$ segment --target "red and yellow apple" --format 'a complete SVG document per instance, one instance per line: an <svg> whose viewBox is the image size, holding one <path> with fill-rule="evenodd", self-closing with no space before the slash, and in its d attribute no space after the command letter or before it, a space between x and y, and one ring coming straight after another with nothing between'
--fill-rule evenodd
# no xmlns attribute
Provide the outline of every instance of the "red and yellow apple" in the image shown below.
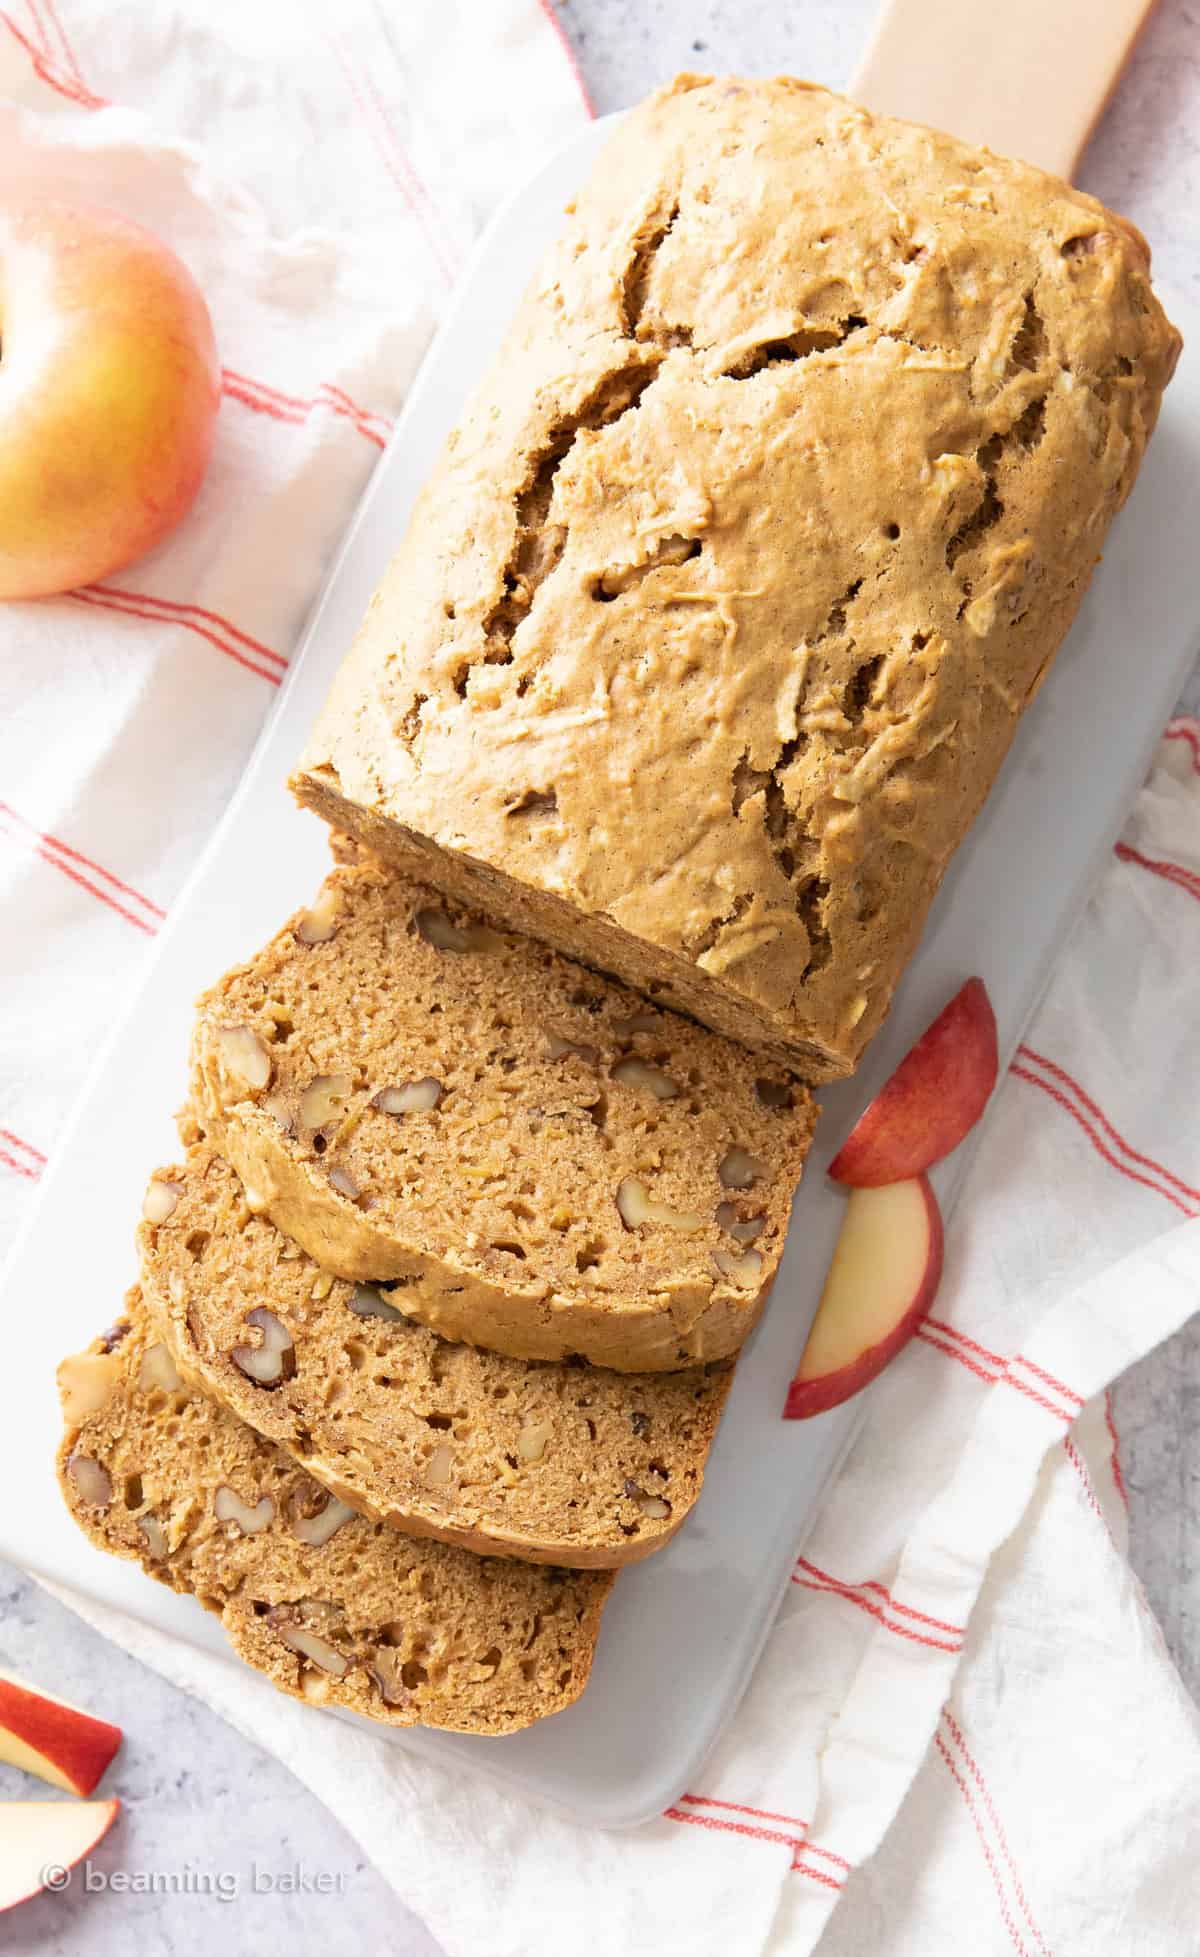
<svg viewBox="0 0 1200 1957"><path fill-rule="evenodd" d="M86 1796L92 1792L121 1745L121 1729L0 1670L0 1761L36 1775L68 1792Z"/></svg>
<svg viewBox="0 0 1200 1957"><path fill-rule="evenodd" d="M938 1202L925 1175L887 1185L853 1189L803 1357L788 1390L783 1417L798 1420L824 1412L847 1400L874 1379L908 1341L933 1300L942 1270L943 1232Z"/></svg>
<svg viewBox="0 0 1200 1957"><path fill-rule="evenodd" d="M970 978L920 1038L861 1117L829 1167L830 1178L855 1188L875 1187L915 1177L951 1152L979 1118L995 1084L998 1068L997 1028L994 1013L982 979Z"/></svg>
<svg viewBox="0 0 1200 1957"><path fill-rule="evenodd" d="M147 230L105 209L46 201L0 208L0 599L29 598L65 591L105 577L158 544L190 508L207 467L220 395L220 372L209 311L192 276L172 251Z"/></svg>
<svg viewBox="0 0 1200 1957"><path fill-rule="evenodd" d="M119 1811L120 1801L112 1799L96 1802L6 1802L0 1805L0 1911L7 1910L39 1893L44 1888L58 1889L65 1886L64 1877L106 1834Z"/></svg>

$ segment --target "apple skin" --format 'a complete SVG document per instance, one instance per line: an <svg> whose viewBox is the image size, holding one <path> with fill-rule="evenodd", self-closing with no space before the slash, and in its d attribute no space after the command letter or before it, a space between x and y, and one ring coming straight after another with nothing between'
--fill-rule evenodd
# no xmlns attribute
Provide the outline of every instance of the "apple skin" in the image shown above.
<svg viewBox="0 0 1200 1957"><path fill-rule="evenodd" d="M0 1760L34 1774L65 1791L84 1796L91 1794L122 1743L122 1730L0 1670Z"/></svg>
<svg viewBox="0 0 1200 1957"><path fill-rule="evenodd" d="M44 201L0 210L0 600L46 596L101 579L157 545L183 517L196 496L210 456L222 381L211 321L202 294L180 259L147 230L105 209Z"/></svg>
<svg viewBox="0 0 1200 1957"><path fill-rule="evenodd" d="M7 1802L0 1805L0 1913L42 1892L47 1870L70 1870L93 1849L109 1830L121 1806L116 1798L97 1802Z"/></svg>
<svg viewBox="0 0 1200 1957"><path fill-rule="evenodd" d="M876 1378L913 1335L935 1296L942 1272L944 1239L941 1212L929 1181L923 1174L896 1184L852 1191L822 1296L797 1373L789 1385L783 1418L807 1419L843 1403Z"/></svg>
<svg viewBox="0 0 1200 1957"><path fill-rule="evenodd" d="M911 1178L951 1153L981 1116L998 1076L998 1046L995 1016L982 978L969 979L908 1053L860 1119L828 1168L832 1180L853 1187L875 1187Z"/></svg>

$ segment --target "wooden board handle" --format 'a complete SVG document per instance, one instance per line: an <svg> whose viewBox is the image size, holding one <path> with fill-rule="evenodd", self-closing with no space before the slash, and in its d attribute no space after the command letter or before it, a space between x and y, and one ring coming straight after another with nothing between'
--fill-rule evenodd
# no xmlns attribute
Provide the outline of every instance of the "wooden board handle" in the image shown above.
<svg viewBox="0 0 1200 1957"><path fill-rule="evenodd" d="M969 141L1033 163L1069 180L1154 0L886 0L875 33L849 93L868 108L937 127Z"/></svg>

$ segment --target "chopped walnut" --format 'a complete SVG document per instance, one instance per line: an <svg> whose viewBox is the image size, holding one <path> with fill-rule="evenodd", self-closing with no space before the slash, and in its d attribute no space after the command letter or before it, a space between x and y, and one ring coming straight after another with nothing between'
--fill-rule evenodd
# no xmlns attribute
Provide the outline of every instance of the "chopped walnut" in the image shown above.
<svg viewBox="0 0 1200 1957"><path fill-rule="evenodd" d="M111 1479L101 1464L91 1457L73 1452L68 1459L66 1469L82 1500L92 1506L107 1508L111 1503L113 1493Z"/></svg>
<svg viewBox="0 0 1200 1957"><path fill-rule="evenodd" d="M400 1650L391 1646L383 1646L376 1649L369 1670L385 1704L395 1708L404 1707L410 1700L411 1694L402 1677L403 1662Z"/></svg>
<svg viewBox="0 0 1200 1957"><path fill-rule="evenodd" d="M618 1187L616 1194L616 1206L624 1224L632 1230L647 1224L658 1224L689 1234L697 1233L704 1228L704 1218L696 1213L679 1211L650 1197L641 1182L633 1178L625 1178Z"/></svg>
<svg viewBox="0 0 1200 1957"><path fill-rule="evenodd" d="M146 1543L148 1552L154 1560L162 1561L168 1557L169 1550L165 1531L160 1520L152 1514L147 1514L138 1520L138 1528Z"/></svg>
<svg viewBox="0 0 1200 1957"><path fill-rule="evenodd" d="M78 1427L105 1404L123 1371L120 1355L107 1353L82 1353L63 1360L56 1371L64 1421L70 1426Z"/></svg>
<svg viewBox="0 0 1200 1957"><path fill-rule="evenodd" d="M734 1189L747 1189L763 1176L765 1172L762 1164L741 1147L735 1146L729 1150L719 1165L719 1178L724 1187Z"/></svg>
<svg viewBox="0 0 1200 1957"><path fill-rule="evenodd" d="M763 1266L763 1254L753 1249L747 1249L739 1255L721 1249L713 1252L713 1262L718 1272L739 1288L752 1289L757 1286Z"/></svg>
<svg viewBox="0 0 1200 1957"><path fill-rule="evenodd" d="M338 1122L346 1111L353 1088L352 1078L349 1074L317 1075L301 1095L298 1110L298 1125L309 1139L321 1130Z"/></svg>
<svg viewBox="0 0 1200 1957"><path fill-rule="evenodd" d="M520 1431L517 1438L517 1452L522 1461L532 1463L540 1461L544 1455L553 1431L551 1423L547 1421L527 1423Z"/></svg>
<svg viewBox="0 0 1200 1957"><path fill-rule="evenodd" d="M269 1495L263 1495L253 1505L243 1502L230 1486L223 1484L217 1488L214 1499L214 1513L219 1521L232 1523L245 1535L257 1534L268 1528L275 1515L275 1503Z"/></svg>
<svg viewBox="0 0 1200 1957"><path fill-rule="evenodd" d="M427 1076L410 1082L381 1089L374 1097L371 1105L385 1114L396 1116L414 1112L429 1112L438 1107L445 1093L444 1085L434 1077Z"/></svg>
<svg viewBox="0 0 1200 1957"><path fill-rule="evenodd" d="M335 1496L329 1495L324 1505L313 1515L302 1514L292 1521L292 1531L299 1540L310 1546L323 1547L342 1526L354 1516L355 1512L349 1505Z"/></svg>
<svg viewBox="0 0 1200 1957"><path fill-rule="evenodd" d="M145 1348L140 1362L137 1383L141 1392L159 1391L172 1394L180 1389L182 1382L170 1352L163 1343L155 1343Z"/></svg>
<svg viewBox="0 0 1200 1957"><path fill-rule="evenodd" d="M502 949L504 941L499 934L485 926L473 923L463 927L456 926L443 911L433 908L426 908L417 912L415 918L416 927L422 938L437 949L458 952L490 953Z"/></svg>
<svg viewBox="0 0 1200 1957"><path fill-rule="evenodd" d="M307 946L328 942L336 935L340 910L340 893L336 886L330 886L323 890L316 903L309 909L300 914L294 928L294 935L298 942Z"/></svg>
<svg viewBox="0 0 1200 1957"><path fill-rule="evenodd" d="M270 1051L260 1037L244 1024L219 1028L214 1042L222 1074L223 1100L261 1092L270 1084L273 1067Z"/></svg>
<svg viewBox="0 0 1200 1957"><path fill-rule="evenodd" d="M293 1377L296 1370L295 1346L291 1335L284 1323L273 1313L259 1306L246 1315L245 1323L262 1331L262 1340L257 1346L244 1344L232 1348L229 1357L242 1373L256 1384L270 1389Z"/></svg>
<svg viewBox="0 0 1200 1957"><path fill-rule="evenodd" d="M355 1287L348 1308L358 1316L364 1318L375 1318L391 1323L406 1322L404 1314L395 1308L373 1288L360 1284Z"/></svg>
<svg viewBox="0 0 1200 1957"><path fill-rule="evenodd" d="M176 1209L182 1190L180 1184L156 1177L151 1179L143 1199L142 1214L145 1221L153 1227L166 1222Z"/></svg>
<svg viewBox="0 0 1200 1957"><path fill-rule="evenodd" d="M624 1494L634 1501L643 1515L649 1519L666 1519L672 1512L671 1504L663 1498L649 1493L631 1478L627 1478L624 1484Z"/></svg>
<svg viewBox="0 0 1200 1957"><path fill-rule="evenodd" d="M716 1219L721 1228L737 1241L743 1243L751 1243L760 1235L766 1224L765 1214L742 1220L739 1215L736 1205L731 1202L723 1202L717 1208Z"/></svg>
<svg viewBox="0 0 1200 1957"><path fill-rule="evenodd" d="M282 1605L273 1607L267 1614L266 1621L277 1637L289 1648L334 1677L343 1678L349 1669L349 1660L332 1645L298 1620L297 1611L304 1611L305 1605L296 1606Z"/></svg>
<svg viewBox="0 0 1200 1957"><path fill-rule="evenodd" d="M677 1097L679 1091L677 1085L660 1069L635 1057L629 1057L618 1062L612 1069L612 1079L631 1088L645 1090L659 1100L669 1100Z"/></svg>

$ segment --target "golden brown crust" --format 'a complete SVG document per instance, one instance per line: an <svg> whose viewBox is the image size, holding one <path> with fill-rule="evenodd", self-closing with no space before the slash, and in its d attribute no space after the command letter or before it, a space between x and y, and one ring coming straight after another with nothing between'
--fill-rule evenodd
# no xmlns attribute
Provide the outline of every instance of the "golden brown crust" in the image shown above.
<svg viewBox="0 0 1200 1957"><path fill-rule="evenodd" d="M237 1653L292 1697L351 1710L393 1726L425 1725L489 1735L515 1731L572 1703L585 1686L612 1577L474 1557L464 1550L414 1540L360 1515L336 1516L318 1485L288 1456L176 1378L133 1290L126 1301L126 1320L60 1368L65 1430L59 1454L60 1487L74 1519L101 1550L139 1561L147 1573L216 1613ZM234 1505L220 1520L217 1502Z"/></svg>
<svg viewBox="0 0 1200 1957"><path fill-rule="evenodd" d="M848 1073L881 1020L949 857L973 818L1070 621L1140 459L1179 345L1150 288L1146 245L1132 226L1056 179L791 80L735 82L682 77L627 118L605 153L429 486L340 675L293 785L301 798L387 855L421 848L428 875L454 894L679 1006L734 1038L758 1042L816 1079Z"/></svg>
<svg viewBox="0 0 1200 1957"><path fill-rule="evenodd" d="M222 1159L200 1146L183 1163L157 1172L150 1185L152 1213L169 1212L138 1230L145 1304L181 1373L303 1464L316 1479L358 1510L407 1531L485 1553L580 1568L619 1567L649 1555L669 1542L694 1505L732 1374L730 1366L639 1376L571 1364L526 1362L447 1342L406 1316L409 1288L383 1294L330 1278L266 1219L249 1212L238 1178ZM287 1353L270 1379L259 1381L245 1351L261 1349L264 1311Z"/></svg>
<svg viewBox="0 0 1200 1957"><path fill-rule="evenodd" d="M228 974L201 1002L193 1045L192 1095L198 1117L245 1184L249 1200L329 1271L351 1280L404 1282L404 1311L444 1336L531 1360L577 1356L625 1372L665 1371L725 1358L739 1347L758 1319L783 1250L792 1194L807 1152L815 1111L805 1090L752 1055L521 937L501 934L416 881L369 859L331 872L312 912L294 917L254 960Z"/></svg>

